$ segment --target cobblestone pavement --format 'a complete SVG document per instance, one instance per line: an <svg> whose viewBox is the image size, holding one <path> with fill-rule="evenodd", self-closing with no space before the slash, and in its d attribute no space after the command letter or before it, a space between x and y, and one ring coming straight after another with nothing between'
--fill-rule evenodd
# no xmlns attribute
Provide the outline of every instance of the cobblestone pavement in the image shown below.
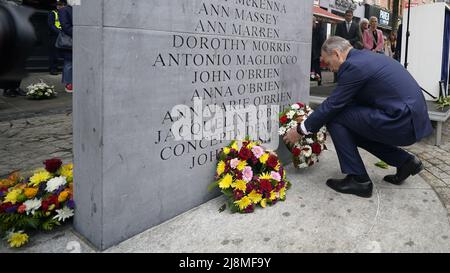
<svg viewBox="0 0 450 273"><path fill-rule="evenodd" d="M450 216L450 120L443 124L442 144L438 147L433 145L435 138L435 133L426 139L407 148L408 151L418 156L423 162L425 169L420 174L434 189L447 209L449 218Z"/></svg>
<svg viewBox="0 0 450 273"><path fill-rule="evenodd" d="M7 176L11 171L23 168L23 171L28 171L37 168L43 167L42 161L54 157L60 158L65 162L72 162L72 117L71 113L59 114L35 117L0 122L0 178Z"/></svg>

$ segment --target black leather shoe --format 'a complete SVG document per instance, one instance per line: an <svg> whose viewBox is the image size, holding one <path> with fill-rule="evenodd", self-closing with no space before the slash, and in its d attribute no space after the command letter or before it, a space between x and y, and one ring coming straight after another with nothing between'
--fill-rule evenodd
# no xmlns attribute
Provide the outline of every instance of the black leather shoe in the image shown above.
<svg viewBox="0 0 450 273"><path fill-rule="evenodd" d="M349 175L342 179L329 179L326 183L329 187L338 192L346 194L352 194L356 195L360 197L369 198L372 196L373 185L370 179L366 182L357 182L353 176Z"/></svg>
<svg viewBox="0 0 450 273"><path fill-rule="evenodd" d="M413 156L413 157L405 162L401 167L397 168L397 173L394 175L388 175L384 177L384 181L397 185L401 185L408 177L412 175L413 176L417 174L421 171L423 170L423 165L422 163L417 157Z"/></svg>

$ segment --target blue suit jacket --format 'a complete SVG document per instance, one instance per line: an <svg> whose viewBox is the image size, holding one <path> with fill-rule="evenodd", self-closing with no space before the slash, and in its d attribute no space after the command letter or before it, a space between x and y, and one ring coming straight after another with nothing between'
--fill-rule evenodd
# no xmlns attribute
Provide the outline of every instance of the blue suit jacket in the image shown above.
<svg viewBox="0 0 450 273"><path fill-rule="evenodd" d="M338 85L332 93L305 122L306 129L311 132L315 132L338 116L341 111L352 105L367 107L367 114L363 118L376 132L393 132L407 128L411 128L411 138L417 141L433 133L429 118L425 99L417 82L401 64L393 59L382 54L378 54L365 50L351 49L346 61L342 64L337 74ZM391 135L385 137L396 137Z"/></svg>

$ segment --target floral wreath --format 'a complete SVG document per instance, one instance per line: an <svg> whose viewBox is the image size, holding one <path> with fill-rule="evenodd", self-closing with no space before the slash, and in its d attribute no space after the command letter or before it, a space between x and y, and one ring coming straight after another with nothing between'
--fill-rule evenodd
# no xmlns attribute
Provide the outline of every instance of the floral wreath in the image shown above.
<svg viewBox="0 0 450 273"><path fill-rule="evenodd" d="M53 229L57 226L74 215L73 184L73 164L62 165L61 159L51 159L44 161L45 169L39 169L26 179L17 172L14 172L5 179L0 179L0 235L9 243L10 247L20 247L26 244L29 238L25 231L34 230L43 230L48 231Z"/></svg>
<svg viewBox="0 0 450 273"><path fill-rule="evenodd" d="M293 163L296 168L306 168L313 165L317 162L319 162L319 157L323 150L327 150L326 144L325 144L327 136L325 127L322 127L317 133L306 135L302 135L299 142L294 144L295 145L286 144L287 147L291 152L293 156ZM298 125L310 115L314 111L306 104L299 102L292 105L281 113L280 114L280 124L279 135L284 136L289 130L294 129L296 130Z"/></svg>
<svg viewBox="0 0 450 273"><path fill-rule="evenodd" d="M284 201L286 197L286 190L290 188L291 184L286 178L286 175L278 156L274 153L267 150L258 142L254 142L247 140L240 142L235 140L221 150L218 156L219 160L216 171L215 182L210 185L210 189L218 187L227 198L227 203L223 209L228 205L232 212L252 213L257 205L264 208L268 205L273 205L278 201Z"/></svg>

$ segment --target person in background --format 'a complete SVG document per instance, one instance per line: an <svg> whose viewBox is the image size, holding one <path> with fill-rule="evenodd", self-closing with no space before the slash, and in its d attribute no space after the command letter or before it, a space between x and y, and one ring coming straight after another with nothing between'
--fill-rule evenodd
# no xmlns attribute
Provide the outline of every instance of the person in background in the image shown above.
<svg viewBox="0 0 450 273"><path fill-rule="evenodd" d="M396 43L396 47L394 57L396 60L400 62L401 58L401 54L402 38L402 24L400 24L398 28L396 37L397 39Z"/></svg>
<svg viewBox="0 0 450 273"><path fill-rule="evenodd" d="M384 54L389 57L393 58L393 54L390 41L388 39L385 35L383 38L384 38Z"/></svg>
<svg viewBox="0 0 450 273"><path fill-rule="evenodd" d="M52 10L48 15L49 38L50 39L49 46L49 70L51 75L57 75L59 52L58 48L55 47L56 40L61 30L61 24L59 20L58 10L64 7L61 1L56 2L56 10Z"/></svg>
<svg viewBox="0 0 450 273"><path fill-rule="evenodd" d="M368 29L369 27L369 20L365 18L362 18L359 24L359 33L360 39L359 41L355 43L354 48L359 49L364 49L363 39L363 35L364 31Z"/></svg>
<svg viewBox="0 0 450 273"><path fill-rule="evenodd" d="M361 39L360 35L359 34L359 28L357 23L353 21L353 11L348 9L345 13L345 21L337 25L335 35L343 38L349 41L352 46L354 46L356 42L360 41Z"/></svg>
<svg viewBox="0 0 450 273"><path fill-rule="evenodd" d="M322 77L320 65L321 47L325 40L325 38L322 27L321 22L317 21L317 20L313 15L313 22L312 39L311 62L311 77L315 76L314 77L314 80L317 80L319 86L320 86L322 81Z"/></svg>
<svg viewBox="0 0 450 273"><path fill-rule="evenodd" d="M384 46L384 42L383 35L382 31L377 29L378 25L378 20L375 16L371 16L369 20L369 29L364 31L363 36L363 40L364 48L372 51L378 53L383 53Z"/></svg>
<svg viewBox="0 0 450 273"><path fill-rule="evenodd" d="M73 17L73 13L72 6L68 5L67 0L58 0L59 4L64 6L58 10L59 19L61 24L61 30L67 35L72 37L73 31L73 23L72 19ZM72 49L65 49L61 50L64 60L64 65L63 72L62 81L65 85L66 92L71 93L73 92L72 73Z"/></svg>

